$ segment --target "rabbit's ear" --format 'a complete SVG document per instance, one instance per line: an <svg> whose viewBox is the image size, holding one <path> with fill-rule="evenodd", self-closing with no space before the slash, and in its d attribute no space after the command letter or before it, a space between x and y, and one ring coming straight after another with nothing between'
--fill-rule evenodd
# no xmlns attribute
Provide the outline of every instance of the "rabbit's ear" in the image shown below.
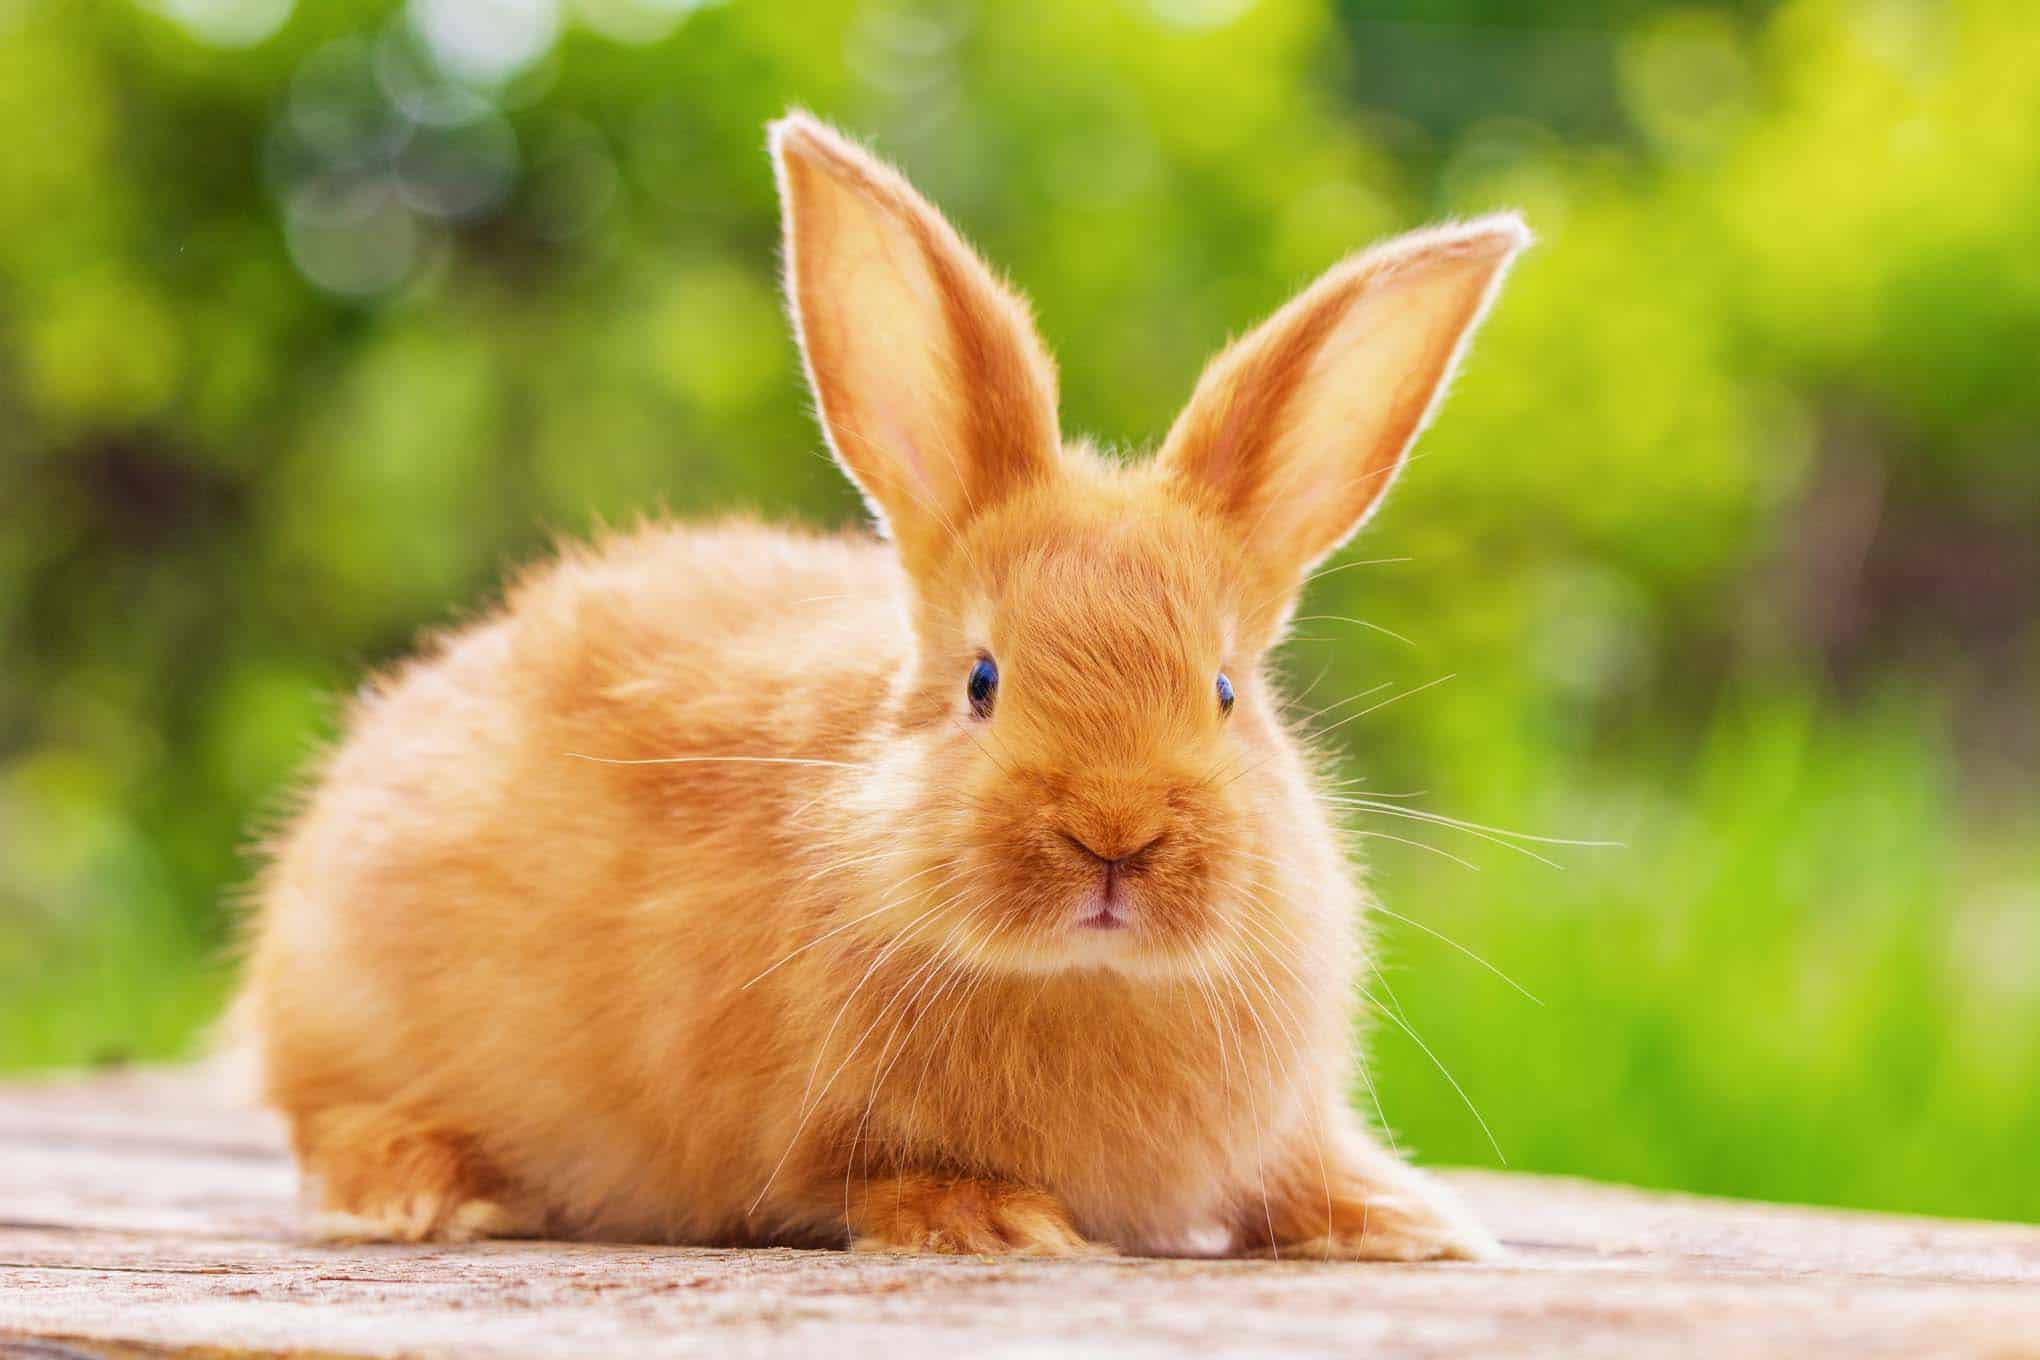
<svg viewBox="0 0 2040 1360"><path fill-rule="evenodd" d="M896 171L830 128L797 111L771 125L770 140L782 202L787 293L826 439L913 571L937 558L968 518L1054 467L1060 451L1054 372L1022 300L1001 284L947 223Z"/></svg>
<svg viewBox="0 0 2040 1360"><path fill-rule="evenodd" d="M1307 567L1342 544L1375 510L1432 411L1512 260L1531 238L1520 217L1504 214L1408 234L1346 259L1210 363L1158 456L1169 477L1191 496L1215 507L1236 525L1251 559L1278 592L1292 593Z"/></svg>

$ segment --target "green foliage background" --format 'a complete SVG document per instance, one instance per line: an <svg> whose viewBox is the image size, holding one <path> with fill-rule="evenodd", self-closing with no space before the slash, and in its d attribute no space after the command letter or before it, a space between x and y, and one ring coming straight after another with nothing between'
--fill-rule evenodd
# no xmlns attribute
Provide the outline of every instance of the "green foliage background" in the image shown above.
<svg viewBox="0 0 2040 1360"><path fill-rule="evenodd" d="M154 0L0 0L0 1067L54 1066L189 1052L225 992L228 901L248 870L242 847L362 672L477 600L547 540L661 505L846 520L857 510L812 429L774 291L774 207L761 124L795 102L869 133L1030 293L1063 363L1065 424L1134 450L1160 434L1207 353L1351 247L1431 218L1519 205L1541 234L1396 498L1348 556L1373 563L1320 580L1286 660L1307 711L1377 684L1445 683L1333 733L1367 787L1481 823L1623 847L1528 846L1564 868L1416 820L1363 819L1385 902L1385 968L1367 986L1386 1118L1423 1155L1749 1195L2040 1219L2040 374L2040 22L2022 0L1821 0L1666 7L1630 0L1368 4L1291 0L1039 0L1022 6L655 0ZM1532 1003L1431 931L1487 958L1542 1000Z"/></svg>

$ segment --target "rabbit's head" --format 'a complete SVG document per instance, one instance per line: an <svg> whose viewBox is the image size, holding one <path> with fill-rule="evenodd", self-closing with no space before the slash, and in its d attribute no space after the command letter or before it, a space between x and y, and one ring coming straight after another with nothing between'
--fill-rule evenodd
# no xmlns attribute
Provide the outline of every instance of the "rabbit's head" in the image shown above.
<svg viewBox="0 0 2040 1360"><path fill-rule="evenodd" d="M1309 568L1345 541L1381 502L1528 231L1511 215L1414 233L1345 260L1211 363L1157 455L1132 464L1110 460L1059 433L1054 369L1021 302L897 173L828 128L799 113L774 124L771 139L784 207L787 289L826 439L895 545L908 583L914 646L892 725L902 740L881 771L886 797L913 805L913 853L928 886L901 910L934 912L950 949L985 964L1034 971L1089 965L1168 975L1252 931L1280 931L1313 907L1274 886L1316 866L1297 863L1299 846L1328 842L1307 773L1264 677L1263 656L1281 636Z"/></svg>

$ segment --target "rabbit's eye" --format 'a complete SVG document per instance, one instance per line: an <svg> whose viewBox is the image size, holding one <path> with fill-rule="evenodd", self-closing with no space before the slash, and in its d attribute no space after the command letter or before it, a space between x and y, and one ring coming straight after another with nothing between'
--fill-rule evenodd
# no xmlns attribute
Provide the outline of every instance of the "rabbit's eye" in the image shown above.
<svg viewBox="0 0 2040 1360"><path fill-rule="evenodd" d="M1232 683L1222 671L1216 678L1216 691L1222 716L1229 715L1234 706L1235 694Z"/></svg>
<svg viewBox="0 0 2040 1360"><path fill-rule="evenodd" d="M998 684L998 670L995 662L988 656L981 655L969 671L967 679L967 694L973 711L978 718L988 718L992 712Z"/></svg>

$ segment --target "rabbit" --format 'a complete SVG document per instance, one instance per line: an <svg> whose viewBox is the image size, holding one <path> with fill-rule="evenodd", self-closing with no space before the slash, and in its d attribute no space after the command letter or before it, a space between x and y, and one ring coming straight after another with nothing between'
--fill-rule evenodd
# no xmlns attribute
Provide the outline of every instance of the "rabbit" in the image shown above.
<svg viewBox="0 0 2040 1360"><path fill-rule="evenodd" d="M1514 213L1418 231L1347 258L1211 362L1154 456L1123 462L1059 432L1055 371L1023 303L895 169L826 124L797 111L771 124L789 308L827 447L867 501L876 531L816 533L739 518L699 525L653 522L559 554L513 581L499 609L439 637L365 688L267 858L253 897L239 1015L251 1035L264 1099L287 1121L313 1234L332 1240L456 1241L505 1236L1051 1256L1223 1249L1243 1256L1404 1260L1491 1257L1499 1247L1444 1188L1382 1144L1348 1104L1365 897L1323 796L1319 759L1285 722L1270 665L1310 568L1342 545L1381 503L1529 233Z"/></svg>

